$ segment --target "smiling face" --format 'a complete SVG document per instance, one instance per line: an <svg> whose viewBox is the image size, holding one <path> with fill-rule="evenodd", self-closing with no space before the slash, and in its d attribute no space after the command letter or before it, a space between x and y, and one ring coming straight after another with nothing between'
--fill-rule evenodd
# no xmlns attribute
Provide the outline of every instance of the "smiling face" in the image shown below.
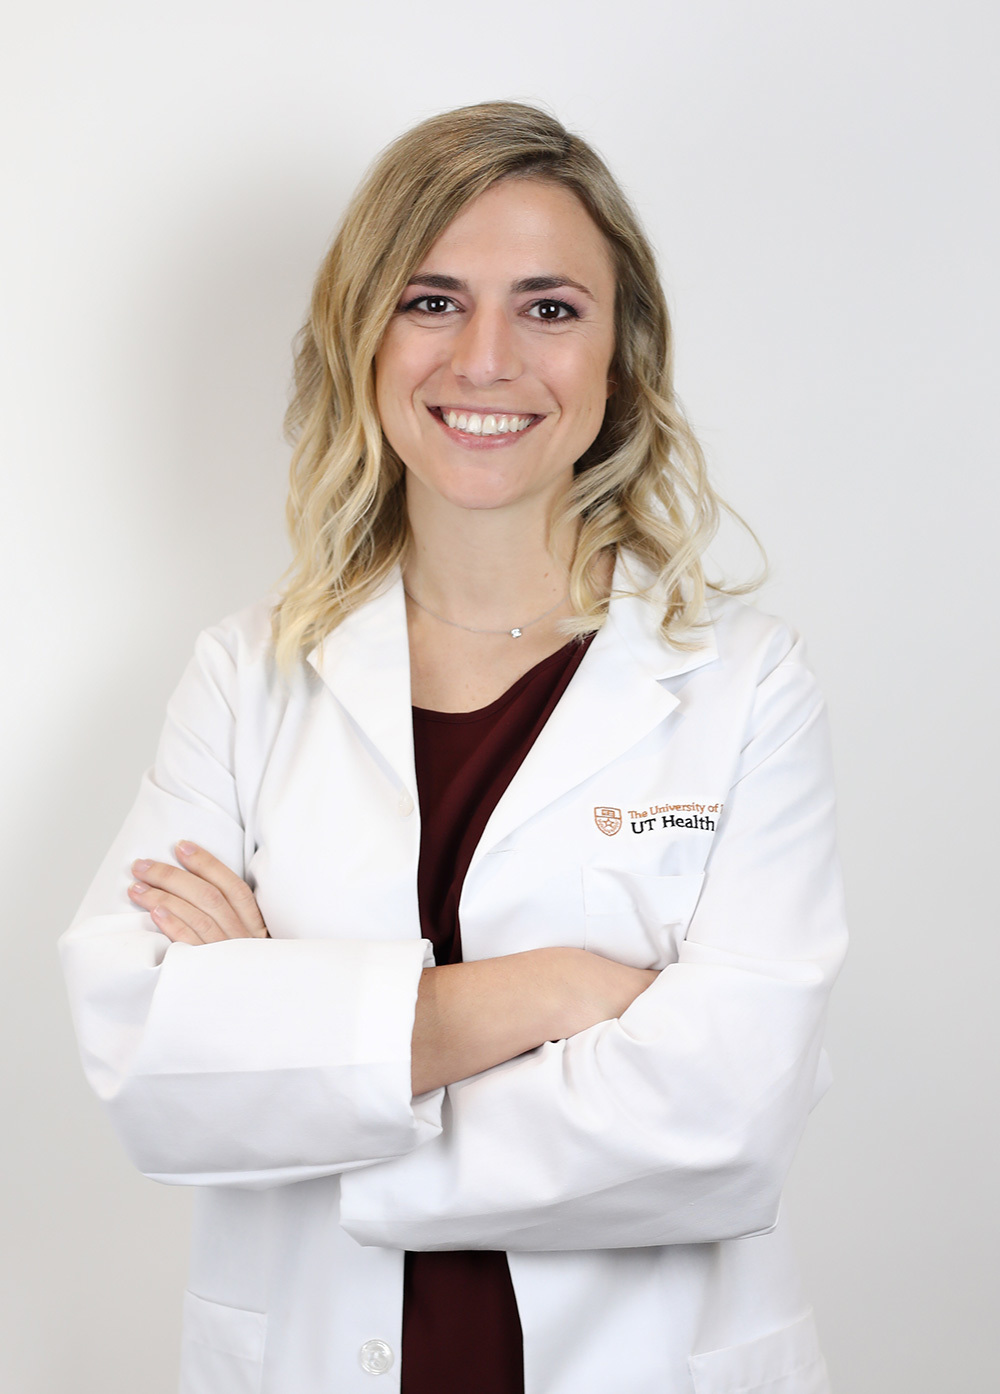
<svg viewBox="0 0 1000 1394"><path fill-rule="evenodd" d="M604 416L614 344L615 273L605 239L576 196L565 187L535 179L511 179L493 186L465 207L433 245L403 293L375 359L377 404L385 436L406 466L408 498L435 507L437 500L462 509L547 508L571 485L574 464L595 439Z"/></svg>

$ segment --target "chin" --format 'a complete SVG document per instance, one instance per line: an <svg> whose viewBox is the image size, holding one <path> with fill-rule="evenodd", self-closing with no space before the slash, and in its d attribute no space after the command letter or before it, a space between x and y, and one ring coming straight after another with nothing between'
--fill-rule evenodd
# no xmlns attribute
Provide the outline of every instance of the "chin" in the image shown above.
<svg viewBox="0 0 1000 1394"><path fill-rule="evenodd" d="M488 510L516 504L525 499L527 493L522 482L504 476L502 472L465 467L460 470L425 475L421 481L427 490L453 507L475 511Z"/></svg>
<svg viewBox="0 0 1000 1394"><path fill-rule="evenodd" d="M497 488L492 489L480 488L458 488L441 490L440 495L445 501L454 507L474 512L487 511L513 505L522 501L524 495Z"/></svg>

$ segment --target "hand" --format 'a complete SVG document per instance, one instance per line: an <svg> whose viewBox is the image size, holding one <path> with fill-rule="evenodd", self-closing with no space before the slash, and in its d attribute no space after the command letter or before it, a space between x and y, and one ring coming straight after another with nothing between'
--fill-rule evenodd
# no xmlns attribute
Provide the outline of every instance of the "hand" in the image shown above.
<svg viewBox="0 0 1000 1394"><path fill-rule="evenodd" d="M413 1094L418 1095L472 1076L549 1041L565 1039L604 1021L616 1018L658 977L658 971L633 968L579 948L546 947L483 960L426 968L420 980L412 1039L411 1062Z"/></svg>
<svg viewBox="0 0 1000 1394"><path fill-rule="evenodd" d="M189 842L178 842L175 849L181 866L141 859L132 864L132 872L138 879L129 888L129 897L134 904L149 912L155 924L171 941L195 945L242 937L269 937L251 888L232 871L205 850Z"/></svg>
<svg viewBox="0 0 1000 1394"><path fill-rule="evenodd" d="M546 951L558 957L558 970L563 989L562 997L563 1009L561 1038L569 1037L601 1021L619 1018L636 998L659 977L659 971L635 968L586 950L563 948Z"/></svg>

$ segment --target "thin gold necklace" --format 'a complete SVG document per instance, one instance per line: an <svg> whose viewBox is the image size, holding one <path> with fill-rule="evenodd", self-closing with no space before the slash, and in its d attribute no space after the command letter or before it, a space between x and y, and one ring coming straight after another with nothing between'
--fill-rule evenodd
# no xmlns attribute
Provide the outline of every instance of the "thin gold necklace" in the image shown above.
<svg viewBox="0 0 1000 1394"><path fill-rule="evenodd" d="M482 629L470 627L448 619L431 610L416 599L404 586L404 594L419 608L441 622L475 634L506 635L515 639L520 637L527 628L531 627L550 615L566 601L567 595L541 615L532 620L521 625L506 629Z"/></svg>

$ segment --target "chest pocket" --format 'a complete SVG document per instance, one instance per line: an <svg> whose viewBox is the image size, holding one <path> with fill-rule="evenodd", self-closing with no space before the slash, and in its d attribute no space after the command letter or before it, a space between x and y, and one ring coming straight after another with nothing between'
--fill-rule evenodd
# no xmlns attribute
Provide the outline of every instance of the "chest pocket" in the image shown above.
<svg viewBox="0 0 1000 1394"><path fill-rule="evenodd" d="M661 969L677 961L679 949L696 906L704 879L705 872L679 875L650 875L611 867L585 866L583 870L583 887L586 922L585 945L587 949L630 966L651 969Z"/></svg>

